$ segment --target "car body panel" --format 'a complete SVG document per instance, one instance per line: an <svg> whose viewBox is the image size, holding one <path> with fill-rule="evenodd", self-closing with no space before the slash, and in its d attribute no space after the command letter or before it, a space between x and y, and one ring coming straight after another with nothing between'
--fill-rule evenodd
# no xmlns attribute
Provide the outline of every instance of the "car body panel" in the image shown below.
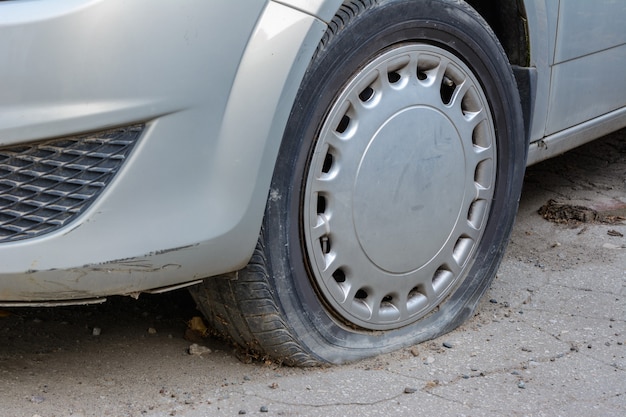
<svg viewBox="0 0 626 417"><path fill-rule="evenodd" d="M276 3L281 3L300 11L310 14L327 23L332 19L341 5L343 0L277 0Z"/></svg>
<svg viewBox="0 0 626 417"><path fill-rule="evenodd" d="M550 107L546 132L549 135L616 110L625 105L626 79L626 31L623 26L626 15L626 1L600 0L592 2L584 2L560 1L559 6L558 28L550 96Z"/></svg>
<svg viewBox="0 0 626 417"><path fill-rule="evenodd" d="M626 4L609 0L597 2L560 2L552 0L525 0L524 5L526 11L530 49L530 66L536 70L532 97L531 122L528 134L530 145L527 163L531 165L558 155L568 150L626 126L626 73L622 69L626 64L625 33L617 23L626 19ZM604 18L611 20L606 27L599 29ZM590 30L604 36L591 38Z"/></svg>
<svg viewBox="0 0 626 417"><path fill-rule="evenodd" d="M596 0L594 1L560 1L558 19L558 38L555 47L555 64L559 64L564 62L591 55L601 51L618 47L626 44L626 32L623 19L626 14L626 2L613 0Z"/></svg>
<svg viewBox="0 0 626 417"><path fill-rule="evenodd" d="M101 73L84 64L69 78L64 74L72 68L51 55L48 67L54 69L36 89L30 87L41 74L35 71L20 78L21 68L29 67L41 50L52 46L51 33L20 60L15 56L15 65L0 71L19 84L1 99L0 109L12 109L12 102L23 103L18 112L0 119L0 135L4 144L140 121L147 121L147 129L130 158L100 199L67 228L37 238L0 244L0 299L7 301L82 299L111 294L125 294L175 284L239 268L247 262L256 242L274 163L288 114L306 66L326 26L314 17L273 2L259 2L253 11L248 1L239 6L248 10L247 23L253 30L231 37L226 56L217 43L217 50L205 51L207 41L222 36L232 25L222 17L232 11L231 2L186 2L196 11L169 22L179 26L178 41L170 39L173 29L163 36L169 55L134 45L119 52L111 45L116 61L135 60L136 64L124 66L130 72L117 74L108 81L91 79ZM10 44L30 36L39 40L45 28L63 33L74 13L81 13L79 21L117 12L120 1L83 2L84 7L46 19L44 26L33 23L36 36L26 27L0 23L0 49L19 54ZM71 85L85 77L84 86L76 92L69 88L66 94L78 96L70 107L55 108L55 76ZM126 103L125 98L130 97L141 106L111 106L115 111L76 113L66 110L88 106L95 102L99 110L107 109L100 102ZM135 2L136 8L123 8L128 24L140 16L147 3ZM216 17L213 29L199 18L203 15ZM29 111L40 108L53 114L47 119ZM160 36L158 20L146 36ZM162 10L157 17L166 19L176 10ZM187 35L198 38L188 51ZM158 104L170 94L167 106ZM166 61L175 61L173 67L164 67ZM173 78L173 87L161 82ZM198 15L204 6L213 10ZM14 122L21 115L27 122ZM182 7L179 1L170 7ZM220 5L223 13L215 14Z"/></svg>
<svg viewBox="0 0 626 417"><path fill-rule="evenodd" d="M542 139L545 135L545 130L549 105L549 98L552 58L554 54L554 47L556 39L556 32L558 11L556 2L540 1L524 1L528 30L528 40L530 51L530 57L529 67L535 69L536 78L531 93L532 106L530 113L530 127L527 133L530 143Z"/></svg>
<svg viewBox="0 0 626 417"><path fill-rule="evenodd" d="M314 52L342 0L218 0L214 1L190 0L160 3L157 9L150 0L35 0L0 2L0 50L10 64L0 68L0 147L145 122L146 129L128 160L98 200L68 226L37 238L0 243L0 304L36 304L58 300L80 303L114 294L133 294L158 288L169 288L214 275L232 272L246 265L256 244L267 198L282 198L269 188L285 126L301 81ZM615 67L608 69L618 88L608 92L612 104L594 114L581 112L564 127L556 122L572 103L554 109L554 100L571 100L568 90L579 75L579 65L602 81L607 73L599 73L591 60L604 55L623 65L623 45L592 54L595 44L572 49L567 45L568 33L559 30L559 2L550 0L525 0L532 72L529 163L536 162L626 125L624 79ZM589 92L575 85L592 99L606 93L607 85ZM555 58L578 55L582 57L554 65ZM588 77L585 84L597 81Z"/></svg>

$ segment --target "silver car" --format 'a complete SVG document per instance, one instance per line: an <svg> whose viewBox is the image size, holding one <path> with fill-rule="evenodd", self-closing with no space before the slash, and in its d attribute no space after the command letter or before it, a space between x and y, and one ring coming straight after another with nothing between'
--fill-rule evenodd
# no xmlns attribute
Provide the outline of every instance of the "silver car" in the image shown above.
<svg viewBox="0 0 626 417"><path fill-rule="evenodd" d="M32 306L97 303L112 295L137 295L188 286L212 328L247 349L295 366L348 362L426 340L450 331L471 315L499 267L516 213L526 166L626 126L626 1L486 0L159 0L0 0L0 306Z"/></svg>

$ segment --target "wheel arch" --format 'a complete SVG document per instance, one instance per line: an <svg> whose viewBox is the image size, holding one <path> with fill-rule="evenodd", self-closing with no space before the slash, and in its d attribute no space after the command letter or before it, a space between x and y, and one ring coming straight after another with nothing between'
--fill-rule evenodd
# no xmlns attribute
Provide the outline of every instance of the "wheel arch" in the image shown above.
<svg viewBox="0 0 626 417"><path fill-rule="evenodd" d="M536 70L531 67L531 51L527 13L524 0L501 0L496 7L491 0L464 0L469 4L483 17L493 31L500 42L507 56L512 67L517 81L524 118L525 136L529 136L533 119L532 114L536 92Z"/></svg>
<svg viewBox="0 0 626 417"><path fill-rule="evenodd" d="M528 28L526 12L524 4L522 0L500 0L495 8L491 0L466 0L485 20L489 25L502 45L508 57L511 64L524 67L529 66L530 58L530 48L528 34Z"/></svg>

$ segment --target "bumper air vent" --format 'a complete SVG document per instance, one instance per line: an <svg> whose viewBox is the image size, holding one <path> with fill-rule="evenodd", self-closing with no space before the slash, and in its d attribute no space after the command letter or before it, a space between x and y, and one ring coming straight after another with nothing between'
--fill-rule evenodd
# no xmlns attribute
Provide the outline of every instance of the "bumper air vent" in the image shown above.
<svg viewBox="0 0 626 417"><path fill-rule="evenodd" d="M95 133L55 139L29 144L0 148L0 242L8 242L32 238L58 229L66 225L89 207L112 180L133 148L144 129L144 125L135 125L123 128L118 128Z"/></svg>

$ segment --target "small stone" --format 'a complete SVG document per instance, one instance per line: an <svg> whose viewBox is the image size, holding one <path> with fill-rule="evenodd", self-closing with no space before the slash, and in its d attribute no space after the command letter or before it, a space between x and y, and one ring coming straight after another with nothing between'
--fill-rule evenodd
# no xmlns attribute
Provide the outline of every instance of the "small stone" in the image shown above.
<svg viewBox="0 0 626 417"><path fill-rule="evenodd" d="M465 379L469 379L471 377L469 375L465 374L461 376L463 377L461 378Z"/></svg>
<svg viewBox="0 0 626 417"><path fill-rule="evenodd" d="M589 349L593 348L592 347L592 344L588 344L587 347Z"/></svg>
<svg viewBox="0 0 626 417"><path fill-rule="evenodd" d="M97 327L94 327L92 330L92 335L95 336L100 336L101 332L101 328Z"/></svg>
<svg viewBox="0 0 626 417"><path fill-rule="evenodd" d="M435 362L435 358L431 356L428 357L424 360L424 364L429 365Z"/></svg>
<svg viewBox="0 0 626 417"><path fill-rule="evenodd" d="M518 384L518 388L523 389L525 389L525 383L522 381L521 380Z"/></svg>
<svg viewBox="0 0 626 417"><path fill-rule="evenodd" d="M498 302L497 300L492 298L492 299L489 300L489 302L493 304L497 304Z"/></svg>
<svg viewBox="0 0 626 417"><path fill-rule="evenodd" d="M407 394L412 394L418 391L417 390L417 389L413 387L405 387L404 389L404 393Z"/></svg>
<svg viewBox="0 0 626 417"><path fill-rule="evenodd" d="M418 357L419 355L419 349L418 351L417 347L412 347L410 350L411 355L414 357Z"/></svg>
<svg viewBox="0 0 626 417"><path fill-rule="evenodd" d="M453 348L453 345L449 342L443 342L443 347L449 349Z"/></svg>
<svg viewBox="0 0 626 417"><path fill-rule="evenodd" d="M603 248L608 249L620 249L620 246L614 244L608 243L606 243L602 245Z"/></svg>
<svg viewBox="0 0 626 417"><path fill-rule="evenodd" d="M190 346L188 351L190 355L200 356L211 353L211 349L205 346L199 345L194 343Z"/></svg>
<svg viewBox="0 0 626 417"><path fill-rule="evenodd" d="M243 378L244 381L249 381L252 379L247 375L246 374Z"/></svg>
<svg viewBox="0 0 626 417"><path fill-rule="evenodd" d="M151 327L149 328L148 328L147 332L152 335L157 334L157 330L155 328Z"/></svg>
<svg viewBox="0 0 626 417"><path fill-rule="evenodd" d="M245 415L246 413L246 411L244 410L239 410L238 414L241 415Z"/></svg>
<svg viewBox="0 0 626 417"><path fill-rule="evenodd" d="M45 398L41 396L32 396L30 400L33 403L39 404L45 401Z"/></svg>
<svg viewBox="0 0 626 417"><path fill-rule="evenodd" d="M267 413L269 410L267 406L261 406L260 408L260 412Z"/></svg>
<svg viewBox="0 0 626 417"><path fill-rule="evenodd" d="M279 388L279 384L275 382L274 382L268 386L270 387L268 388L275 389Z"/></svg>

